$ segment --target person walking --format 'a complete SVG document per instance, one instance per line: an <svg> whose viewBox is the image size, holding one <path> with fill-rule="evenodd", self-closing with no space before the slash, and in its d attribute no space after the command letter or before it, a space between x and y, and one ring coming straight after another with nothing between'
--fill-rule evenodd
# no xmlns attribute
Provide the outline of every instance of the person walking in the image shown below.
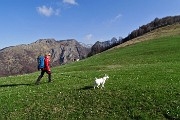
<svg viewBox="0 0 180 120"><path fill-rule="evenodd" d="M37 86L39 84L41 79L44 75L45 71L48 75L48 82L53 82L51 80L51 76L50 63L50 58L51 54L49 53L45 55L44 60L44 68L37 68L42 71L41 72L41 73L35 83Z"/></svg>

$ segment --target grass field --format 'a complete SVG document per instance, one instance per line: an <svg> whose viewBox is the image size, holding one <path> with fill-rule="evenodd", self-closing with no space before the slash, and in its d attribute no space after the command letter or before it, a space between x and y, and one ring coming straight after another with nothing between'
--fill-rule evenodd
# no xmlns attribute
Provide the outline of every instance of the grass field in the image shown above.
<svg viewBox="0 0 180 120"><path fill-rule="evenodd" d="M180 120L180 41L180 35L175 35L171 36L167 36L158 38L121 48L116 48L77 62L54 68L52 68L53 83L47 83L47 75L42 79L40 85L33 85L40 72L24 75L5 77L0 78L0 120L8 119L9 120L52 120L62 120L67 119L71 120L75 119L104 120L104 119L111 120L127 120L131 119L136 120ZM106 82L104 89L93 89L94 77L103 77L105 73L108 74L110 78Z"/></svg>

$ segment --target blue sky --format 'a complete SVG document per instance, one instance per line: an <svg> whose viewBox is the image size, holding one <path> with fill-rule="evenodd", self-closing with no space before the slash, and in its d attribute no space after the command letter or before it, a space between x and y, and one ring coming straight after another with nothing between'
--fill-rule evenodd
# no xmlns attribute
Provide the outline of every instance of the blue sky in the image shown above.
<svg viewBox="0 0 180 120"><path fill-rule="evenodd" d="M71 39L75 39L80 42L87 44L93 44L97 41L105 41L110 39L113 37L125 37L132 31L138 28L143 25L148 23L155 19L156 17L160 18L168 16L180 15L180 0L0 0L0 16L1 14L0 23L0 49L5 47L17 45L22 44L29 44L39 39L52 38L58 40Z"/></svg>

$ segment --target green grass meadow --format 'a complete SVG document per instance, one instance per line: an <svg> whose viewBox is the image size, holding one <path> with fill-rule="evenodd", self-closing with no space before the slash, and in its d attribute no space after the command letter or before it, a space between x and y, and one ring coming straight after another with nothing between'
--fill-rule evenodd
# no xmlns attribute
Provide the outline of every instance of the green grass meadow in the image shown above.
<svg viewBox="0 0 180 120"><path fill-rule="evenodd" d="M147 41L121 48L112 49L80 61L54 68L52 68L52 75L53 83L47 83L47 74L42 79L40 85L35 85L34 83L40 73L38 72L30 74L5 77L0 77L0 120L66 120L64 119L73 120L78 119L87 120L85 119L92 120L180 120L180 35L175 35L173 36L163 37ZM105 73L110 77L105 84L105 88L101 89L95 89L94 91L93 84L96 77L103 77Z"/></svg>

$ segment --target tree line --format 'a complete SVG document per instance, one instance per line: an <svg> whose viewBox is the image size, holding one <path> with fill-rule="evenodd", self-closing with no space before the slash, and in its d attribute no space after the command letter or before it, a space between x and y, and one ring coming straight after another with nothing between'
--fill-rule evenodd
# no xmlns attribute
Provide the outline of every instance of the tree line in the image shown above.
<svg viewBox="0 0 180 120"><path fill-rule="evenodd" d="M156 18L151 22L145 25L140 26L139 29L137 29L131 32L127 37L122 40L122 42L125 42L132 39L140 36L145 34L146 33L147 33L158 28L163 27L169 25L175 24L176 23L180 23L180 16L167 16L169 17L165 17L161 19L157 18Z"/></svg>

